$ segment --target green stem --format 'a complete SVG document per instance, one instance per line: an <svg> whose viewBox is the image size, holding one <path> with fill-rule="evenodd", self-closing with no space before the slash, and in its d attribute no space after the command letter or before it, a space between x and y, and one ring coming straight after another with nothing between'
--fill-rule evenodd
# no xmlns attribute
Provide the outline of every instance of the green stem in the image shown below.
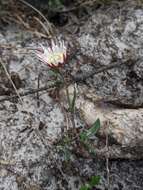
<svg viewBox="0 0 143 190"><path fill-rule="evenodd" d="M71 103L68 89L68 86L66 82L62 72L58 69L56 67L56 72L59 74L62 79L63 82L65 86L67 99L68 105L70 110L70 108Z"/></svg>
<svg viewBox="0 0 143 190"><path fill-rule="evenodd" d="M68 109L70 113L71 120L74 130L76 128L75 123L74 111L73 110L71 107L71 102L69 92L67 83L64 77L62 72L58 69L57 71L61 77L65 86L67 100L69 109Z"/></svg>

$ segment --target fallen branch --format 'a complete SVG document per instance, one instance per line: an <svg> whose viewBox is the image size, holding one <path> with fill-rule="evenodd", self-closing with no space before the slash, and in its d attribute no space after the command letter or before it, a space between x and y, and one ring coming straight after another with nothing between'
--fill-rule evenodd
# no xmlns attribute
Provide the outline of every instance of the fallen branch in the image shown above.
<svg viewBox="0 0 143 190"><path fill-rule="evenodd" d="M107 71L111 69L120 67L122 65L129 65L128 61L124 62L117 61L117 63L114 63L106 66L102 66L102 67L96 70L96 69L91 71L90 73L80 73L82 74L77 73L76 75L72 77L75 82L83 82L87 79L93 76L93 75L101 73Z"/></svg>
<svg viewBox="0 0 143 190"><path fill-rule="evenodd" d="M56 85L55 83L53 84L52 84L48 86L42 87L37 89L33 89L29 91L23 93L19 93L20 97L27 96L28 95L34 94L41 91L48 91L46 90L51 91L51 89L52 89L57 86ZM19 98L19 96L17 95L14 95L10 96L0 99L0 102L2 102L13 99L18 98Z"/></svg>

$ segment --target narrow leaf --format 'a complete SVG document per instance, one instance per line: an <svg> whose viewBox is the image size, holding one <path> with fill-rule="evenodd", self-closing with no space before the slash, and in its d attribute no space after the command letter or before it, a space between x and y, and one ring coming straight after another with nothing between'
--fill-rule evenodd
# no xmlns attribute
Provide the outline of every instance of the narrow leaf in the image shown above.
<svg viewBox="0 0 143 190"><path fill-rule="evenodd" d="M77 95L76 92L76 87L74 85L74 92L73 97L70 107L71 114L72 112L73 114L75 106L76 96Z"/></svg>
<svg viewBox="0 0 143 190"><path fill-rule="evenodd" d="M100 127L100 121L98 118L89 130L88 128L87 134L86 132L87 137L90 137L96 134Z"/></svg>
<svg viewBox="0 0 143 190"><path fill-rule="evenodd" d="M100 176L92 176L90 181L89 184L93 187L99 184L100 180Z"/></svg>

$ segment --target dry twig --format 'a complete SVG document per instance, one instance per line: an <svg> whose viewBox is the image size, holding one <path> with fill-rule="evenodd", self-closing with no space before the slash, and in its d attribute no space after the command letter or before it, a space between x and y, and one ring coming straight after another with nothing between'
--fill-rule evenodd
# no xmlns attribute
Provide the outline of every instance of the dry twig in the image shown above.
<svg viewBox="0 0 143 190"><path fill-rule="evenodd" d="M42 24L41 23L43 22L40 22L40 23L46 32L48 35L49 37L51 33L52 35L53 31L50 23L42 13L37 9L29 3L24 0L18 0L27 6L31 8L36 12L43 18L46 23L46 25ZM38 21L40 21L39 19Z"/></svg>
<svg viewBox="0 0 143 190"><path fill-rule="evenodd" d="M109 152L108 139L108 130L107 132L108 129L106 129L106 165L107 179L107 186L108 190L110 190L110 176L109 163ZM108 128L109 124L108 122L107 124L107 128Z"/></svg>
<svg viewBox="0 0 143 190"><path fill-rule="evenodd" d="M116 62L118 63L114 63L106 66L102 66L102 67L96 70L92 70L91 72L87 74L88 73L83 74L85 73L80 74L76 74L76 75L72 77L74 81L79 82L83 82L87 79L95 75L96 74L97 74L107 71L111 69L120 67L122 65L126 65L126 62Z"/></svg>
<svg viewBox="0 0 143 190"><path fill-rule="evenodd" d="M47 85L47 86L36 89L33 89L29 91L23 93L19 93L19 96L18 95L14 95L0 99L0 102L5 102L3 101L11 100L16 98L23 97L29 95L36 94L37 92L46 91L51 91L55 86L56 88L56 84L51 84Z"/></svg>

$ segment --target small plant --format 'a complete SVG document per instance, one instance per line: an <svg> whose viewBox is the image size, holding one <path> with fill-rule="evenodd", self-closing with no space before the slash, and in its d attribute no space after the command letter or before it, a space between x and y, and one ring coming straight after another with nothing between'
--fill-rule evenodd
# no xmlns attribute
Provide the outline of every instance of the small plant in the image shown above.
<svg viewBox="0 0 143 190"><path fill-rule="evenodd" d="M87 130L77 135L76 133L76 137L71 135L73 134L75 135L74 131L70 131L64 134L63 136L58 143L57 146L58 151L61 152L64 158L64 161L70 161L71 157L72 156L74 152L73 149L73 144L75 147L75 145L77 141L81 143L83 146L90 154L95 155L96 151L91 142L90 139L92 137L96 134L100 127L100 121L98 118L93 125Z"/></svg>
<svg viewBox="0 0 143 190"><path fill-rule="evenodd" d="M67 134L66 136L62 138L61 142L58 144L57 149L60 153L61 152L64 158L64 160L65 162L70 161L72 153L71 155L70 145L71 147L71 140L68 136Z"/></svg>
<svg viewBox="0 0 143 190"><path fill-rule="evenodd" d="M81 187L80 190L93 190L91 189L95 188L95 186L97 186L100 182L100 176L92 176L89 181L90 182L88 182Z"/></svg>
<svg viewBox="0 0 143 190"><path fill-rule="evenodd" d="M77 140L81 142L88 151L90 153L95 154L95 150L90 141L90 138L94 136L96 134L100 127L100 121L98 118L95 122L90 128L82 132L78 135L77 134L74 120L76 96L77 96L76 92L76 88L74 85L74 90L72 99L71 96L70 98L67 82L63 74L62 70L64 65L65 65L67 58L67 48L64 42L65 41L57 40L59 39L55 40L57 41L51 40L51 44L47 47L44 47L42 44L40 48L36 48L35 53L38 59L42 62L46 64L56 77L56 81L61 81L63 87L64 86L65 86L67 99L68 105L68 111L70 114L72 123L74 137L67 135L68 134L63 135L63 137L61 141L61 144L57 146L58 150L64 155L64 161L70 161L72 153L70 148L72 148L73 143L77 141ZM90 190L98 184L100 180L100 176L92 176L88 183L87 183L79 189L82 190Z"/></svg>
<svg viewBox="0 0 143 190"><path fill-rule="evenodd" d="M48 47L44 47L43 45L39 45L42 47L37 48L35 51L35 53L38 59L42 62L48 65L53 73L54 76L56 76L57 82L61 82L66 88L66 92L68 104L69 107L68 110L71 114L74 114L75 105L76 97L76 88L74 85L74 92L72 100L70 98L66 81L62 72L62 68L66 62L67 58L67 48L64 42L65 41L57 40L54 42L52 39L51 41L51 45Z"/></svg>
<svg viewBox="0 0 143 190"><path fill-rule="evenodd" d="M93 148L91 143L90 142L90 138L95 135L100 128L100 121L98 118L91 127L90 129L89 127L89 129L85 131L80 133L80 140L81 142L88 151L90 153L95 154L95 149Z"/></svg>

